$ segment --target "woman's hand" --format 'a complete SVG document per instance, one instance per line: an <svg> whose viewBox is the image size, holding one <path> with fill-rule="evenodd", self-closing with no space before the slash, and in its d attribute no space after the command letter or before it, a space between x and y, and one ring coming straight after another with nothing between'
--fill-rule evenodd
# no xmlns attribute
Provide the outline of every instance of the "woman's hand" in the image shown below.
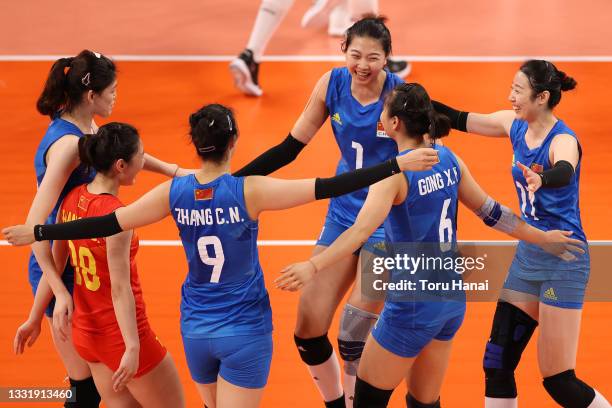
<svg viewBox="0 0 612 408"><path fill-rule="evenodd" d="M17 330L14 340L14 351L16 355L24 353L26 342L28 347L32 346L39 336L41 331L41 321L36 321L30 318L20 326Z"/></svg>
<svg viewBox="0 0 612 408"><path fill-rule="evenodd" d="M311 281L317 271L316 267L312 261L306 261L293 264L281 270L281 276L275 280L276 287L279 289L289 291L296 291L300 289L310 281Z"/></svg>
<svg viewBox="0 0 612 408"><path fill-rule="evenodd" d="M517 161L517 165L522 171L525 179L527 183L527 190L531 193L535 193L542 185L542 180L541 176L523 164Z"/></svg>
<svg viewBox="0 0 612 408"><path fill-rule="evenodd" d="M73 301L71 295L66 290L66 293L55 297L55 304L53 312L53 327L60 336L61 341L68 341L71 328L73 308Z"/></svg>
<svg viewBox="0 0 612 408"><path fill-rule="evenodd" d="M433 166L439 162L438 152L432 148L419 148L411 151L406 154L398 156L396 158L399 166L402 171L421 171L430 170Z"/></svg>
<svg viewBox="0 0 612 408"><path fill-rule="evenodd" d="M126 348L121 360L118 368L112 376L113 386L114 391L118 392L124 389L127 384L134 376L138 370L139 364L139 348Z"/></svg>
<svg viewBox="0 0 612 408"><path fill-rule="evenodd" d="M2 233L10 244L16 246L22 246L31 244L35 242L34 231L34 226L25 224L7 227L2 229Z"/></svg>
<svg viewBox="0 0 612 408"><path fill-rule="evenodd" d="M546 236L546 242L540 245L546 252L553 254L566 261L576 260L576 254L583 254L586 252L583 248L585 244L584 242L577 239L570 238L572 231L551 230L545 232Z"/></svg>

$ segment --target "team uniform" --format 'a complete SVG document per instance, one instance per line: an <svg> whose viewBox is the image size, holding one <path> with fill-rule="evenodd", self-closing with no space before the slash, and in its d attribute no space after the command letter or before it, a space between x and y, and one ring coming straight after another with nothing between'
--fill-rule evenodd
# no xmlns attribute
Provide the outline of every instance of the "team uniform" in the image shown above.
<svg viewBox="0 0 612 408"><path fill-rule="evenodd" d="M527 184L522 172L515 163L519 161L538 173L552 168L549 158L550 146L555 136L561 134L568 134L577 139L575 134L563 121L558 120L540 146L530 150L525 141L525 136L528 126L527 122L515 119L509 132L514 154L512 166L512 175L517 191L523 220L536 228L546 231L555 229L573 231L571 237L586 242L586 237L582 227L579 206L579 184L581 161L580 157L569 185L559 188L541 188L535 194L527 192ZM575 254L578 260L567 262L546 252L538 246L520 241L504 285L505 288L537 296L542 303L563 308L581 309L590 271L590 258L587 247L585 254Z"/></svg>
<svg viewBox="0 0 612 408"><path fill-rule="evenodd" d="M187 362L193 380L202 384L215 383L219 375L232 384L248 388L262 388L267 383L272 355L272 318L268 294L265 286L257 249L258 221L249 219L244 196L244 179L225 174L206 184L200 184L193 175L173 179L170 191L170 210L178 228L189 266L189 272L182 286L181 309L181 330Z"/></svg>
<svg viewBox="0 0 612 408"><path fill-rule="evenodd" d="M37 179L37 185L41 184L47 170L46 155L50 147L58 140L62 137L68 135L74 135L81 138L84 135L76 125L62 119L58 115L49 125L47 130L36 151L34 162L35 171ZM91 182L95 175L95 171L89 170L84 165L79 165L71 174L62 190L54 207L46 222L48 224L55 223L58 209L65 196L78 185ZM29 259L28 269L29 281L35 295L40 280L42 276L42 271L33 253L32 252ZM71 265L67 264L62 276L62 279L68 291L72 293L73 287L74 271ZM44 313L51 318L55 302L54 297L49 304Z"/></svg>
<svg viewBox="0 0 612 408"><path fill-rule="evenodd" d="M396 156L398 152L396 143L386 135L379 119L383 109L384 97L398 85L404 82L401 78L387 71L387 75L379 100L366 106L361 105L351 94L351 74L346 67L332 69L325 101L330 117L332 129L341 154L340 160L337 166L336 175L364 167L375 165ZM330 246L344 231L352 226L367 197L368 187L355 192L331 199L323 229L316 245ZM384 241L384 232L381 226L370 239L374 241Z"/></svg>
<svg viewBox="0 0 612 408"><path fill-rule="evenodd" d="M435 145L440 160L431 170L416 172L402 172L408 183L408 192L404 202L393 207L384 223L386 251L386 256L394 257L400 252L408 252L407 256L419 256L424 252L430 255L445 256L453 253L456 248L456 226L458 198L458 188L461 177L460 167L454 154L447 147ZM435 299L427 299L423 292L387 291L387 299L378 321L372 331L372 335L380 345L389 351L401 357L415 357L433 339L445 341L452 339L462 323L465 312L465 294L461 289L448 297L442 292L434 293ZM460 276L453 271L445 273L431 270L427 277L447 279L452 276L460 280ZM407 276L404 271L390 270L391 281L398 281ZM417 282L424 277L420 272L412 276L411 280ZM399 154L406 154L411 150L407 150ZM424 186L436 186L431 189ZM434 179L435 183L427 182Z"/></svg>
<svg viewBox="0 0 612 408"><path fill-rule="evenodd" d="M68 241L70 252L70 263L75 271L73 297L75 306L72 321L72 338L75 348L81 357L89 362L102 362L113 371L117 370L126 347L116 317L112 299L110 274L108 266L106 240L103 238ZM139 366L135 377L142 376L157 366L166 355L166 349L159 341L150 327L145 312L145 307L137 271L136 256L139 246L138 238L134 231L130 246L130 283L134 298L138 333L140 342ZM118 198L109 194L98 195L89 193L85 184L76 188L67 195L59 210L58 222L66 222L81 218L107 215L123 205Z"/></svg>

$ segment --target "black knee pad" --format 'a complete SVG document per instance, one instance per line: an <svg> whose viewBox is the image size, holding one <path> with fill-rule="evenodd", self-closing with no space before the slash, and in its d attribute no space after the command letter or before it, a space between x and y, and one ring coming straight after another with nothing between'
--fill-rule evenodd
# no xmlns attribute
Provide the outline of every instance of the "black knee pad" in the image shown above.
<svg viewBox="0 0 612 408"><path fill-rule="evenodd" d="M440 399L438 398L436 402L429 404L423 403L417 400L409 391L406 395L406 407L409 408L441 408Z"/></svg>
<svg viewBox="0 0 612 408"><path fill-rule="evenodd" d="M366 382L357 376L355 386L355 395L353 403L353 408L386 408L393 392L393 390L385 390L377 388Z"/></svg>
<svg viewBox="0 0 612 408"><path fill-rule="evenodd" d="M517 394L514 372L520 360L522 354L537 326L538 322L516 306L506 302L500 301L497 305L490 337L486 347L483 363L486 385L485 396L493 398L515 398Z"/></svg>
<svg viewBox="0 0 612 408"><path fill-rule="evenodd" d="M64 407L67 408L95 408L99 407L101 399L92 376L82 380L75 380L71 378L69 379L71 387L75 388L74 394L76 398L76 402L65 402Z"/></svg>
<svg viewBox="0 0 612 408"><path fill-rule="evenodd" d="M333 352L333 348L328 338L327 333L322 336L308 339L304 339L294 335L294 340L302 360L305 364L312 366L319 365L327 361L331 356Z"/></svg>
<svg viewBox="0 0 612 408"><path fill-rule="evenodd" d="M589 406L596 396L595 391L588 385L576 377L574 370L568 370L558 374L544 378L543 383L544 387L550 396L560 405L565 408L585 408Z"/></svg>

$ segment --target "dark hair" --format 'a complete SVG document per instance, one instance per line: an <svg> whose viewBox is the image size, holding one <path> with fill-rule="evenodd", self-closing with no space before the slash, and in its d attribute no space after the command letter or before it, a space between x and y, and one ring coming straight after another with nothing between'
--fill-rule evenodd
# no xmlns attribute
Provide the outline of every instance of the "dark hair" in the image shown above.
<svg viewBox="0 0 612 408"><path fill-rule="evenodd" d="M108 172L117 160L122 159L128 163L138 151L140 137L137 130L132 126L128 124L116 122L111 122L100 127L96 134L86 134L80 138L78 144L79 156L81 163L89 167L93 167L97 172L104 173Z"/></svg>
<svg viewBox="0 0 612 408"><path fill-rule="evenodd" d="M199 156L204 160L209 160L219 163L223 160L228 149L231 139L238 134L238 128L232 111L228 108L219 104L210 104L203 107L191 115L189 119L191 140Z"/></svg>
<svg viewBox="0 0 612 408"><path fill-rule="evenodd" d="M61 110L70 111L82 101L84 93L89 90L100 93L116 79L116 68L114 63L108 58L103 55L88 50L84 50L75 57L61 58L54 63L50 71L43 90L37 101L37 108L39 112L52 118Z"/></svg>
<svg viewBox="0 0 612 408"><path fill-rule="evenodd" d="M345 38L341 45L341 49L344 54L347 51L351 44L352 40L356 37L368 37L379 41L385 53L385 56L389 56L392 51L391 35L389 30L385 24L386 18L382 16L367 15L356 22L346 31Z"/></svg>
<svg viewBox="0 0 612 408"><path fill-rule="evenodd" d="M449 134L451 127L450 121L447 116L439 113L434 109L429 96L427 92L423 86L417 83L404 83L398 85L394 89L387 97L385 101L388 111L389 117L397 116L403 123L407 132L411 137L423 139L423 135L427 133L433 139L441 138Z"/></svg>
<svg viewBox="0 0 612 408"><path fill-rule="evenodd" d="M520 71L524 73L527 77L531 87L534 92L532 100L539 94L545 91L549 91L550 95L548 102L548 106L551 110L561 101L561 92L571 90L575 88L577 83L573 78L568 76L565 72L559 70L551 62L543 60L528 60L520 67Z"/></svg>

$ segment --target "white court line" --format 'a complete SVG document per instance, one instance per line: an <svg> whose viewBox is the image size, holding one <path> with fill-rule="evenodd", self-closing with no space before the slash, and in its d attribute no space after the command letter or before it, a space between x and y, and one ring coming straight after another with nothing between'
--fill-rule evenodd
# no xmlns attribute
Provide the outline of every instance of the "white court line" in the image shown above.
<svg viewBox="0 0 612 408"><path fill-rule="evenodd" d="M258 246L271 246L275 247L290 246L314 246L317 242L314 240L258 240ZM140 246L163 247L180 247L182 245L180 240L140 240ZM460 240L457 242L461 243L482 244L503 246L516 244L517 241L510 240L506 241L502 240ZM592 246L608 246L612 245L612 240L589 240L588 243ZM0 240L0 246L10 246L7 240Z"/></svg>
<svg viewBox="0 0 612 408"><path fill-rule="evenodd" d="M523 56L450 56L396 55L394 59L402 59L414 62L522 62L529 59L543 59L555 62L612 62L612 56L601 55L585 56L556 56L552 55L546 56L539 55ZM160 62L228 62L234 59L236 55L119 55L110 55L115 61ZM344 57L340 55L270 55L262 57L262 62L339 62L344 61ZM68 55L39 55L25 54L23 55L0 55L0 62L13 61L17 62L28 61L54 61Z"/></svg>

